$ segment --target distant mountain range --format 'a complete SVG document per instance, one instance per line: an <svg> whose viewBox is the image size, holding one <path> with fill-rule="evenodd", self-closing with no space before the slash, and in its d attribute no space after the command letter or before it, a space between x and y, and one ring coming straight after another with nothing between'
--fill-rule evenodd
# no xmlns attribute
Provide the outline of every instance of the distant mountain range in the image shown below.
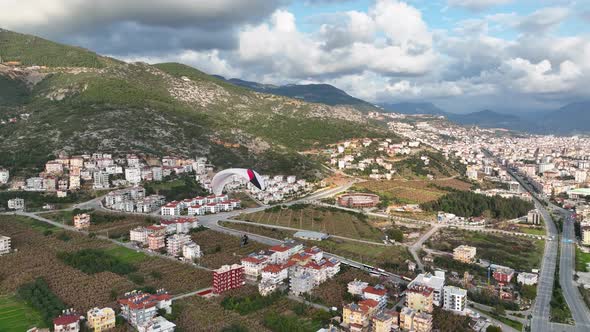
<svg viewBox="0 0 590 332"><path fill-rule="evenodd" d="M441 115L458 124L465 125L475 125L488 128L503 128L534 133L551 134L567 134L590 133L590 101L572 103L564 106L557 110L551 111L547 111L531 112L519 115L509 114L489 110L485 110L464 114L451 113L441 109L432 103L424 102L411 103L411 102L392 104L379 104L385 111L407 114L422 114Z"/></svg>
<svg viewBox="0 0 590 332"><path fill-rule="evenodd" d="M378 110L373 104L351 96L344 91L328 84L291 84L278 86L243 80L235 78L227 79L219 75L215 75L216 78L222 79L235 85L241 86L259 92L300 99L308 102L325 104L334 106L337 105L348 105L367 110Z"/></svg>

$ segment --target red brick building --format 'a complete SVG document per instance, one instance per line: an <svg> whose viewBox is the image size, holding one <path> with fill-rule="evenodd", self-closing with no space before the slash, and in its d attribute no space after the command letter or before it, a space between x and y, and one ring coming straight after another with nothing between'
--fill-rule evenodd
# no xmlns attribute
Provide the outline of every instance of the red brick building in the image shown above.
<svg viewBox="0 0 590 332"><path fill-rule="evenodd" d="M513 278L514 274L514 270L506 267L497 267L493 272L493 277L497 282L506 284L511 282L512 277Z"/></svg>
<svg viewBox="0 0 590 332"><path fill-rule="evenodd" d="M213 271L213 293L219 294L225 291L241 287L245 284L245 278L244 267L235 263L234 265L225 265L216 270Z"/></svg>

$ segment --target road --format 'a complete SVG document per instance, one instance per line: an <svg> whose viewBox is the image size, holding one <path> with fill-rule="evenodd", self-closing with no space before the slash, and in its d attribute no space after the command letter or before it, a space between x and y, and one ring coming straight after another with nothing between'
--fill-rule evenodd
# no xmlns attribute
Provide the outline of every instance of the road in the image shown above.
<svg viewBox="0 0 590 332"><path fill-rule="evenodd" d="M429 231L424 234L413 244L409 247L409 250L414 259L415 260L420 271L424 271L424 266L420 258L419 257L418 252L422 247L425 241L426 241L442 227L442 225L434 225Z"/></svg>
<svg viewBox="0 0 590 332"><path fill-rule="evenodd" d="M509 174L526 190L533 196L536 207L543 216L548 236L552 237L557 240L545 241L545 251L539 277L539 283L537 287L537 297L533 308L531 326L533 331L590 331L590 312L585 304L573 279L575 263L575 236L573 223L569 212L558 208L560 213L566 214L563 226L563 232L561 240L561 252L559 249L558 232L551 216L529 185L518 175L509 170ZM574 327L549 322L550 310L550 304L554 281L557 255L560 251L559 281L567 304L571 311L575 323Z"/></svg>
<svg viewBox="0 0 590 332"><path fill-rule="evenodd" d="M576 242L573 219L570 212L563 209L558 209L564 216L562 237L561 241L560 264L559 268L560 270L559 281L563 291L564 296L574 318L576 331L590 331L590 311L586 305L580 293L574 280L575 268L575 254Z"/></svg>

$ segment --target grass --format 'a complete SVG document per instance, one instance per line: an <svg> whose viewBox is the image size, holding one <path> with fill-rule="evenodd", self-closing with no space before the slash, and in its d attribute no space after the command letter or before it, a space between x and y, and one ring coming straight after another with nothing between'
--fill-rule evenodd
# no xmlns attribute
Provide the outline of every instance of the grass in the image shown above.
<svg viewBox="0 0 590 332"><path fill-rule="evenodd" d="M544 228L533 228L524 226L520 226L519 229L522 232L527 234L536 235L542 236L546 234L546 232Z"/></svg>
<svg viewBox="0 0 590 332"><path fill-rule="evenodd" d="M378 181L368 181L356 184L355 187L362 191L369 191L374 192L382 196L390 197L393 203L413 203L418 204L435 200L449 192L446 188L458 190L469 190L471 185L469 183L454 179L445 179L443 180L435 180L431 181L425 180L400 180Z"/></svg>
<svg viewBox="0 0 590 332"><path fill-rule="evenodd" d="M498 235L481 232L477 232L455 229L442 229L426 243L427 247L447 252L452 252L454 248L462 244L473 246L477 248L477 253L476 257L484 259L496 264L503 265L520 270L529 271L540 266L541 259L544 251L544 241L505 235Z"/></svg>
<svg viewBox="0 0 590 332"><path fill-rule="evenodd" d="M40 314L28 305L12 296L4 295L0 295L0 331L7 332L21 332L35 326L38 327L46 327Z"/></svg>
<svg viewBox="0 0 590 332"><path fill-rule="evenodd" d="M105 250L105 253L109 254L109 255L118 259L125 263L132 264L141 262L147 260L149 257L142 252L137 252L137 251L120 246L116 246L109 249Z"/></svg>
<svg viewBox="0 0 590 332"><path fill-rule="evenodd" d="M239 216L238 219L249 221L256 223L294 228L321 232L344 237L374 241L381 241L384 237L383 233L378 229L370 225L364 216L346 211L328 208L305 206L299 209L292 206L286 209L276 208Z"/></svg>
<svg viewBox="0 0 590 332"><path fill-rule="evenodd" d="M492 312L482 310L484 313L497 320L517 330L518 331L522 331L523 327L523 325L521 322L513 320L503 316L498 315Z"/></svg>
<svg viewBox="0 0 590 332"><path fill-rule="evenodd" d="M557 261L554 278L554 284L552 290L552 297L550 303L550 321L555 322L568 324L572 324L572 314L570 309L565 299L559 280L559 253L558 251Z"/></svg>
<svg viewBox="0 0 590 332"><path fill-rule="evenodd" d="M589 272L587 267L590 262L590 253L586 253L581 251L577 246L576 249L576 257L575 255L576 261L576 271L585 272Z"/></svg>

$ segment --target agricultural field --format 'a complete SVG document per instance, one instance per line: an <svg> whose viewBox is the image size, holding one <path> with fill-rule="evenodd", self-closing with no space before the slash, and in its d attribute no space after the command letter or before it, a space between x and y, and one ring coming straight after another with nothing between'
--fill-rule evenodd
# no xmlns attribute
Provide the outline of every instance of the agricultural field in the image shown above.
<svg viewBox="0 0 590 332"><path fill-rule="evenodd" d="M129 230L130 230L139 226L146 226L151 225L157 222L157 219L153 217L137 215L128 215L85 210L73 210L71 211L63 211L51 212L42 214L43 217L68 225L73 225L73 216L80 213L89 213L91 217L89 232L92 232L103 235L107 235L111 238L124 239L128 238Z"/></svg>
<svg viewBox="0 0 590 332"><path fill-rule="evenodd" d="M251 240L246 246L240 248L240 238L238 237L210 230L199 231L190 235L195 243L199 244L204 256L200 259L199 264L209 268L216 269L225 264L229 264L240 263L240 259L255 251L260 251L269 247Z"/></svg>
<svg viewBox="0 0 590 332"><path fill-rule="evenodd" d="M322 241L305 241L296 239L309 247L316 246L327 252L360 262L377 266L389 271L396 273L408 274L406 260L411 259L410 255L405 246L393 246L373 245L336 239L329 239ZM241 224L226 222L221 224L226 227L242 231L261 235L282 240L288 237L292 238L293 232L258 226L254 223L250 224Z"/></svg>
<svg viewBox="0 0 590 332"><path fill-rule="evenodd" d="M542 236L546 235L546 231L544 227L542 226L534 226L522 225L518 225L518 231L522 232L523 233Z"/></svg>
<svg viewBox="0 0 590 332"><path fill-rule="evenodd" d="M7 332L21 332L35 326L38 327L45 327L42 316L29 306L13 296L4 295L0 295L0 331Z"/></svg>
<svg viewBox="0 0 590 332"><path fill-rule="evenodd" d="M457 179L423 180L413 180L395 179L397 180L381 181L372 180L356 184L354 189L361 191L368 191L373 192L388 200L393 204L420 204L426 202L433 201L453 190L465 191L470 190L471 184Z"/></svg>
<svg viewBox="0 0 590 332"><path fill-rule="evenodd" d="M278 206L254 213L239 215L236 219L248 221L255 223L280 226L321 232L349 238L366 240L379 242L384 239L384 235L381 231L370 224L368 217L360 213L353 212L325 207L315 207L307 205L292 205L287 207L282 207Z"/></svg>
<svg viewBox="0 0 590 332"><path fill-rule="evenodd" d="M75 232L70 232L41 227L42 223L25 218L9 216L0 216L0 234L11 236L13 247L17 252L0 257L0 294L12 294L22 285L40 277L46 280L49 287L65 304L81 311L85 311L94 306L114 306L116 297L128 291L144 287L151 288L165 288L173 294L178 294L203 288L210 285L212 275L209 271L198 269L172 260L149 256L118 246L107 241L89 237ZM134 266L135 271L128 274L119 274L109 271L87 274L57 258L59 253L75 253L84 249L93 249L98 250Z"/></svg>
<svg viewBox="0 0 590 332"><path fill-rule="evenodd" d="M535 268L539 268L544 249L544 241L520 237L515 237L502 234L494 234L482 232L475 232L456 229L441 229L438 233L433 236L427 241L426 246L429 248L447 252L452 252L455 247L463 244L473 246L477 248L477 253L476 257L490 261L492 263L507 266L518 270L529 271Z"/></svg>

